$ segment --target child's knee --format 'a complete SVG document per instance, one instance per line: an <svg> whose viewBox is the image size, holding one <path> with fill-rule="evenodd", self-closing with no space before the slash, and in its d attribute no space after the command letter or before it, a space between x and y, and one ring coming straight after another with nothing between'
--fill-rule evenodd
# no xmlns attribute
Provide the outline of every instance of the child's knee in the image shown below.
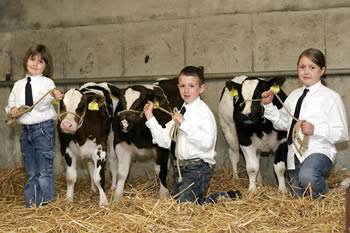
<svg viewBox="0 0 350 233"><path fill-rule="evenodd" d="M299 183L301 187L306 188L310 185L314 185L318 183L319 183L320 179L312 170L306 170L308 171L301 172L299 175Z"/></svg>

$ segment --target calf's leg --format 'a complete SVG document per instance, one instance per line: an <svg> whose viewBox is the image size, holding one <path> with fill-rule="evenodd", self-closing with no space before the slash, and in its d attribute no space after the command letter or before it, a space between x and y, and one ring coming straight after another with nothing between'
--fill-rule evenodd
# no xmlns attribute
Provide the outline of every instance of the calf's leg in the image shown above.
<svg viewBox="0 0 350 233"><path fill-rule="evenodd" d="M160 148L158 150L156 164L155 162L154 168L156 173L160 180L160 186L159 193L159 197L162 199L168 198L170 195L169 191L167 188L166 180L168 171L168 164L169 150Z"/></svg>
<svg viewBox="0 0 350 233"><path fill-rule="evenodd" d="M113 144L114 136L112 129L111 128L111 132L110 132L108 137L108 141L107 145L108 145L107 151L107 155L110 167L111 176L112 180L111 185L111 190L115 190L116 189L117 175L117 168L118 164L116 155Z"/></svg>
<svg viewBox="0 0 350 233"><path fill-rule="evenodd" d="M249 186L248 191L251 192L255 192L256 190L256 179L259 172L259 158L257 155L256 150L254 147L250 146L241 146L241 149L244 155L246 162L246 167L249 178Z"/></svg>
<svg viewBox="0 0 350 233"><path fill-rule="evenodd" d="M95 183L94 180L93 174L94 174L95 167L93 162L92 161L88 161L87 166L88 166L88 170L90 178L91 184L91 191L95 193L97 192L97 189L94 183Z"/></svg>
<svg viewBox="0 0 350 233"><path fill-rule="evenodd" d="M104 206L108 205L108 201L105 194L104 189L104 168L106 156L106 151L104 151L99 147L97 150L96 154L94 155L93 160L95 167L94 171L93 176L94 185L98 188L100 200L99 199L99 204L100 206Z"/></svg>
<svg viewBox="0 0 350 233"><path fill-rule="evenodd" d="M77 157L75 156L70 152L66 152L65 154L66 164L67 162L66 173L67 192L66 195L67 199L69 202L73 202L74 196L74 188L77 178L77 171L76 169Z"/></svg>
<svg viewBox="0 0 350 233"><path fill-rule="evenodd" d="M117 156L118 162L118 170L117 168L118 174L117 183L114 195L114 199L122 198L124 191L124 187L127 177L129 173L130 165L131 163L132 153L127 147L126 143L124 142L123 142L116 145L115 150Z"/></svg>
<svg viewBox="0 0 350 233"><path fill-rule="evenodd" d="M285 179L286 163L288 150L288 146L286 142L282 143L281 143L275 152L275 156L274 167L275 172L278 180L279 186L278 188L281 193L285 194L288 192L287 189Z"/></svg>

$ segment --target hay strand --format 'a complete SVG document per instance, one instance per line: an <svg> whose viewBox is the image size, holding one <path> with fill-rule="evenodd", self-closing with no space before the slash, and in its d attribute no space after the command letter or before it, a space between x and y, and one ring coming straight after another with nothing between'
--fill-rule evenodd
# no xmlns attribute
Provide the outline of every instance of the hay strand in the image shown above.
<svg viewBox="0 0 350 233"><path fill-rule="evenodd" d="M91 182L87 179L79 179L75 188L74 203L68 203L65 197L66 185L64 176L56 177L56 201L44 207L29 209L25 208L23 190L26 180L26 175L24 169L8 169L0 170L0 232L122 232L276 232L344 232L345 222L345 202L344 193L338 192L328 194L317 200L307 197L295 200L290 194L284 195L279 193L277 187L267 186L259 187L254 194L247 193L248 179L244 177L232 182L232 175L229 168L223 168L214 173L209 187L208 194L226 190L241 190L243 197L240 201L223 198L216 204L198 205L194 203L187 203L179 204L173 199L160 200L157 195L158 185L158 180L155 176L147 181L132 180L127 182L124 197L120 200L112 202L108 207L98 207L98 194L89 192ZM335 171L326 179L331 187L336 188L341 181L350 175L345 171ZM112 192L107 189L107 195L113 196Z"/></svg>

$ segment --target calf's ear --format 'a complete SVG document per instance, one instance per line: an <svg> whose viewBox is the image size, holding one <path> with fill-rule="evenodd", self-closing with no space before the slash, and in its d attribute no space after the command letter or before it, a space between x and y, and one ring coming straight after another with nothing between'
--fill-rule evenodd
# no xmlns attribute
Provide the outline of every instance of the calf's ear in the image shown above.
<svg viewBox="0 0 350 233"><path fill-rule="evenodd" d="M231 96L238 96L240 91L241 91L241 84L236 83L231 81L227 81L225 84L226 87L229 91Z"/></svg>
<svg viewBox="0 0 350 233"><path fill-rule="evenodd" d="M104 96L95 94L95 96L94 96L96 100L96 102L97 102L99 107L101 107L105 102L105 97Z"/></svg>
<svg viewBox="0 0 350 233"><path fill-rule="evenodd" d="M153 89L154 101L158 101L159 102L159 106L165 106L163 105L167 104L166 98L163 91L160 87L156 87Z"/></svg>
<svg viewBox="0 0 350 233"><path fill-rule="evenodd" d="M83 98L87 100L86 101L88 105L88 109L92 111L98 111L100 106L101 107L104 103L105 101L105 97L101 95L95 94L88 94L83 96Z"/></svg>
<svg viewBox="0 0 350 233"><path fill-rule="evenodd" d="M277 86L281 87L284 83L286 80L286 78L284 77L274 77L268 81L268 85L271 86Z"/></svg>
<svg viewBox="0 0 350 233"><path fill-rule="evenodd" d="M111 98L115 97L119 99L120 99L120 89L117 87L111 84L108 84L108 88L109 87L111 91L110 95L111 93Z"/></svg>

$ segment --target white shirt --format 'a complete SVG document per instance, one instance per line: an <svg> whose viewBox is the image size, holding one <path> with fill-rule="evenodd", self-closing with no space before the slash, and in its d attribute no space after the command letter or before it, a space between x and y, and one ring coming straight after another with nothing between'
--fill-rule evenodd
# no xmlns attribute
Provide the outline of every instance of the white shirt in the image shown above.
<svg viewBox="0 0 350 233"><path fill-rule="evenodd" d="M320 81L312 86L308 87L309 91L302 103L299 119L308 121L314 125L314 133L309 139L308 149L301 155L298 153L293 144L289 145L288 150L287 165L288 169L295 169L294 158L295 153L301 164L310 154L317 153L326 154L333 163L335 161L336 151L335 144L349 139L347 121L344 105L339 94L325 86L323 86ZM279 109L271 103L267 105L264 105L265 109L264 116L271 121L276 129L281 130L289 130L293 118L288 114L284 108ZM298 98L302 95L305 86L293 91L287 98L284 103L292 115L294 112ZM303 135L300 130L299 135L302 141L303 139ZM295 143L299 146L298 142Z"/></svg>
<svg viewBox="0 0 350 233"><path fill-rule="evenodd" d="M217 130L215 118L209 107L198 97L196 100L189 104L185 105L186 111L184 115L184 120L179 128L178 137L178 145L179 159L182 160L194 159L199 158L212 165L216 163L214 159L216 153L215 148L217 136ZM146 121L146 126L151 130L153 141L161 147L169 149L171 144L171 139L169 135L169 132L174 122L173 120L169 121L163 129L154 116L151 120Z"/></svg>
<svg viewBox="0 0 350 233"><path fill-rule="evenodd" d="M33 108L31 112L26 113L19 117L17 121L21 124L27 125L39 123L50 119L54 120L58 117L52 103L54 99L49 93L40 103ZM16 81L12 89L8 100L8 104L5 109L7 114L9 114L12 107L16 107L18 108L23 105L25 105L25 88L27 81L28 74L24 79ZM35 103L51 89L55 88L54 82L49 78L45 77L41 75L30 76L32 89L33 101Z"/></svg>

